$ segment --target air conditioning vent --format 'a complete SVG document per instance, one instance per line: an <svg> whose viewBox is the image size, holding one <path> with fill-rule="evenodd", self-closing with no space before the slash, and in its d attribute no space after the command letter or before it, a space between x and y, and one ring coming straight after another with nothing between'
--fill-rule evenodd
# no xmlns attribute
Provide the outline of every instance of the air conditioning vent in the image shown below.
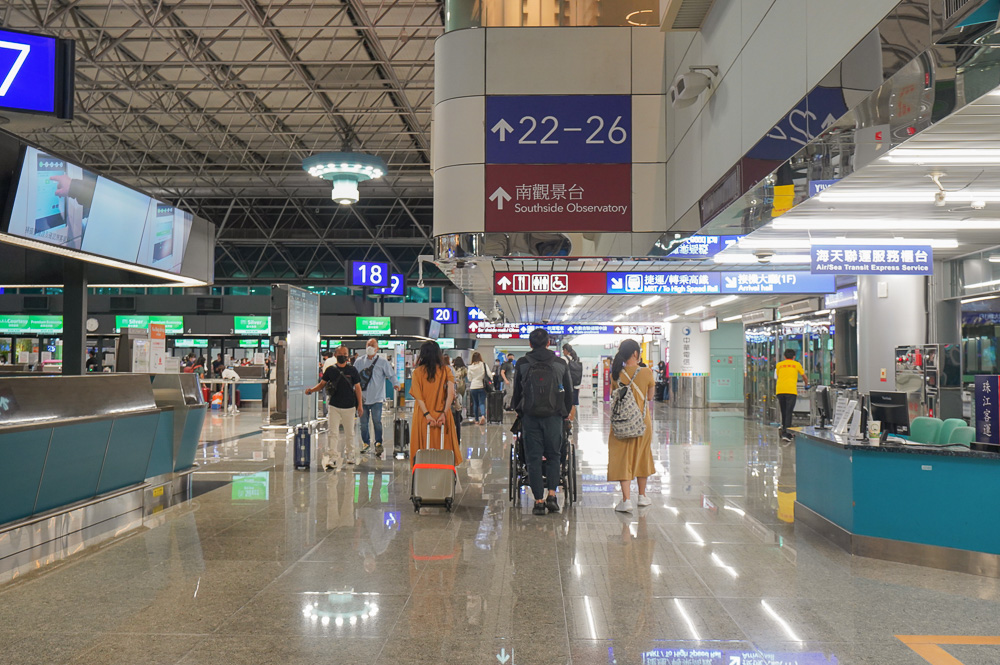
<svg viewBox="0 0 1000 665"><path fill-rule="evenodd" d="M964 8L972 0L944 0L944 5L945 19L949 20Z"/></svg>
<svg viewBox="0 0 1000 665"><path fill-rule="evenodd" d="M198 297L196 303L197 314L204 314L221 313L223 310L222 301L222 297Z"/></svg>
<svg viewBox="0 0 1000 665"><path fill-rule="evenodd" d="M715 0L667 0L662 28L667 31L700 30L713 5Z"/></svg>
<svg viewBox="0 0 1000 665"><path fill-rule="evenodd" d="M109 311L113 313L134 313L136 310L136 300L134 296L110 296Z"/></svg>
<svg viewBox="0 0 1000 665"><path fill-rule="evenodd" d="M809 298L784 305L778 306L778 313L782 318L799 314L803 314L819 310L821 302L819 298Z"/></svg>

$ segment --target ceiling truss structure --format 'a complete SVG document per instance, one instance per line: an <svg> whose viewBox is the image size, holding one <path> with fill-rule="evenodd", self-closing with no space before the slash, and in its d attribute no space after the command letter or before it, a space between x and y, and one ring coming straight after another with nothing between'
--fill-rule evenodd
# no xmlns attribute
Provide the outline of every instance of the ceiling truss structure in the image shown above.
<svg viewBox="0 0 1000 665"><path fill-rule="evenodd" d="M432 186L429 161L429 135L433 88L433 41L443 33L443 9L440 0L172 0L8 0L0 10L2 26L77 40L75 119L70 123L30 134L25 138L95 171L140 188L214 222L218 228L216 283L321 283L342 279L350 259L387 260L396 272L415 274L418 255L431 254ZM360 204L343 208L330 199L329 184L311 177L300 168L302 159L316 152L346 150L370 152L387 160L388 176L362 186Z"/></svg>

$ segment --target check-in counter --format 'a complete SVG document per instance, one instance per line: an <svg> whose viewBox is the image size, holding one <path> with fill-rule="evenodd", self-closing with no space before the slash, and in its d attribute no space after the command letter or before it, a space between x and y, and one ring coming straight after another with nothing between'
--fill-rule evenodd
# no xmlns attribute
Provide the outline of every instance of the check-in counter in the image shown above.
<svg viewBox="0 0 1000 665"><path fill-rule="evenodd" d="M962 446L934 446L915 444L872 445L811 427L795 429L796 489L795 520L815 529L846 550L858 555L1000 578L1000 517L994 508L1000 504L1000 454L976 451Z"/></svg>
<svg viewBox="0 0 1000 665"><path fill-rule="evenodd" d="M192 467L207 410L197 375L193 374L153 374L152 379L152 388L156 406L161 410L153 446L146 472L146 479L155 478Z"/></svg>
<svg viewBox="0 0 1000 665"><path fill-rule="evenodd" d="M160 417L148 375L114 374L97 374L89 376L40 376L0 377L0 525L29 517L143 482L145 478Z"/></svg>

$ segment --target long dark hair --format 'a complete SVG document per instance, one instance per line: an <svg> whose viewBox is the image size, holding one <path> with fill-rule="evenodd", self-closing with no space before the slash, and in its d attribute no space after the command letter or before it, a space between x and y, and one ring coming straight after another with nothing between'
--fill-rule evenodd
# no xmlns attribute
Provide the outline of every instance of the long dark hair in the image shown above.
<svg viewBox="0 0 1000 665"><path fill-rule="evenodd" d="M633 356L637 352L641 352L641 347L638 342L632 339L626 339L620 345L612 364L612 378L617 382L621 372L627 360Z"/></svg>
<svg viewBox="0 0 1000 665"><path fill-rule="evenodd" d="M481 353L475 350L472 355L470 363L474 364L478 362L482 363L483 361Z"/></svg>
<svg viewBox="0 0 1000 665"><path fill-rule="evenodd" d="M453 361L452 364L454 368L459 369L466 367L466 364L461 356L456 356Z"/></svg>
<svg viewBox="0 0 1000 665"><path fill-rule="evenodd" d="M579 362L579 358L577 354L571 345L567 343L562 346L563 351L569 358L575 362Z"/></svg>
<svg viewBox="0 0 1000 665"><path fill-rule="evenodd" d="M434 382L437 369L444 366L443 356L439 345L433 341L426 341L421 346L419 350L416 366L422 366L426 369L428 380Z"/></svg>

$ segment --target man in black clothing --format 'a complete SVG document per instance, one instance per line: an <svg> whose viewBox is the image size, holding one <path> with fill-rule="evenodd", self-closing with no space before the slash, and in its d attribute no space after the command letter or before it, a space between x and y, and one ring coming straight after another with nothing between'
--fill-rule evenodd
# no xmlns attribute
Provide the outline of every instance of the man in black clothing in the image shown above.
<svg viewBox="0 0 1000 665"><path fill-rule="evenodd" d="M88 359L86 362L86 372L102 372L102 367L101 362L98 357L97 352L91 351Z"/></svg>
<svg viewBox="0 0 1000 665"><path fill-rule="evenodd" d="M529 336L531 351L518 360L514 368L514 382L512 402L521 419L523 444L531 489L535 500L532 514L539 515L560 510L556 496L556 491L560 478L560 462L564 428L563 421L573 419L575 408L573 404L573 384L567 363L548 349L549 335L544 328L536 328ZM548 488L547 497L543 486L542 456L545 456L544 483Z"/></svg>
<svg viewBox="0 0 1000 665"><path fill-rule="evenodd" d="M500 371L502 382L502 387L504 394L504 409L513 409L512 397L513 393L514 371L514 360L515 358L513 353L509 353L506 357L505 362L500 366Z"/></svg>
<svg viewBox="0 0 1000 665"><path fill-rule="evenodd" d="M225 365L223 358L223 354L219 353L216 360L212 361L212 376L216 378L220 377Z"/></svg>
<svg viewBox="0 0 1000 665"><path fill-rule="evenodd" d="M336 363L326 368L318 384L305 390L307 396L324 388L327 388L328 414L328 452L322 456L321 464L325 469L335 470L339 458L342 464L354 465L359 463L359 457L354 438L355 418L359 418L363 411L363 400L360 375L356 369L348 363L349 355L347 348L342 346L335 351ZM338 429L342 424L344 431L343 437L338 436ZM339 446L334 446L335 439L339 442Z"/></svg>

